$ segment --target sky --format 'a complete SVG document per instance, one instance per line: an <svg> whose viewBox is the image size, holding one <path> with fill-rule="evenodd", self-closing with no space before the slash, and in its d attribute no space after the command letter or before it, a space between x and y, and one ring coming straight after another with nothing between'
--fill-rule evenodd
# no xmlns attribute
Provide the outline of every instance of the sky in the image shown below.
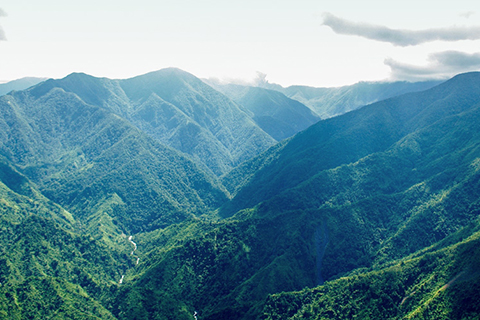
<svg viewBox="0 0 480 320"><path fill-rule="evenodd" d="M362 81L378 81L444 79L463 72L480 70L480 0L367 0L363 1L343 0L209 0L138 0L134 1L84 0L80 1L50 0L1 0L0 5L0 80L7 81L29 76L40 77L61 78L73 72L83 72L94 76L123 79L168 67L177 67L202 78L214 78L224 81L254 81L260 75L266 75L266 80L283 86L300 85L327 87L347 85Z"/></svg>

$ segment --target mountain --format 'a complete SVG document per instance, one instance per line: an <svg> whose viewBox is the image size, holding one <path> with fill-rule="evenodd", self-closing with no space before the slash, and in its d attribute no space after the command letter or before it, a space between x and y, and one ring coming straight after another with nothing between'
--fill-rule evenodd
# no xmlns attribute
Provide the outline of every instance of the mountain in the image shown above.
<svg viewBox="0 0 480 320"><path fill-rule="evenodd" d="M191 214L200 215L214 209L227 198L223 189L215 179L207 174L196 164L179 152L158 142L109 110L87 103L76 95L51 85L50 80L24 91L16 92L0 98L2 138L0 145L0 153L34 182L45 196L85 219L92 223L96 223L92 216L104 217L112 229L120 227L125 233L161 227L186 218Z"/></svg>
<svg viewBox="0 0 480 320"><path fill-rule="evenodd" d="M474 298L479 296L476 259L464 259L475 254L479 227L478 223L480 138L477 126L480 115L480 73L463 74L428 91L405 95L374 104L335 118L322 121L242 165L223 179L235 198L220 210L220 215L232 217L217 222L192 221L143 236L145 260L153 267L142 266L116 299L114 316L153 318L161 314L167 317L187 317L196 311L204 319L255 319L265 315L273 319L315 317L319 308L328 307L321 316L331 318L361 314L375 316L387 309L392 318L404 297L407 314L423 307L425 299L439 312L450 315L452 304L444 305L441 299L431 299L431 294L444 291L458 281L457 291ZM410 294L429 284L409 302ZM464 315L479 315L473 306ZM355 310L355 302L363 306Z"/></svg>
<svg viewBox="0 0 480 320"><path fill-rule="evenodd" d="M320 88L304 86L291 86L286 88L268 83L264 84L265 87L282 92L288 97L292 99L297 100L310 108L323 119L334 117L356 109L365 105L407 93L423 91L433 87L441 83L441 81L435 81L411 82L399 81L397 82L360 82L353 85L331 88Z"/></svg>
<svg viewBox="0 0 480 320"><path fill-rule="evenodd" d="M480 145L477 123L480 112L480 74L472 73L459 76L442 85L424 92L406 95L369 106L336 118L323 121L241 167L249 181L243 184L232 201L235 205L231 212L251 207L233 216L234 221L246 216L254 231L252 243L261 243L263 258L270 257L259 270L269 270L262 277L275 279L278 292L292 286L295 290L340 278L360 268L380 268L382 264L399 259L436 244L478 219L478 204L480 200L477 165ZM236 171L237 182L242 174ZM273 228L275 235L268 233ZM255 255L252 249L248 254ZM272 236L263 238L264 234Z"/></svg>
<svg viewBox="0 0 480 320"><path fill-rule="evenodd" d="M256 124L271 136L278 141L288 138L312 125L320 120L318 116L306 106L295 100L290 99L283 94L277 91L260 88L230 84L224 85L216 84L212 84L212 86L226 95L253 113L252 118Z"/></svg>
<svg viewBox="0 0 480 320"><path fill-rule="evenodd" d="M43 81L47 80L47 78L46 78L25 77L20 79L0 84L0 96L8 93L11 91L16 90L18 91L26 89Z"/></svg>
<svg viewBox="0 0 480 320"><path fill-rule="evenodd" d="M477 85L475 81L476 73L456 77L449 82L419 93L412 93L378 102L342 116L322 121L300 133L286 143L275 146L261 156L243 164L228 174L224 179L224 184L235 197L231 204L237 209L253 206L288 188L293 187L309 179L318 172L357 161L370 154L386 150L406 135L448 116L464 111L478 101L478 94L475 90Z"/></svg>
<svg viewBox="0 0 480 320"><path fill-rule="evenodd" d="M78 223L71 213L42 195L32 182L18 171L4 157L0 162L0 241L1 245L0 270L0 317L7 319L43 318L54 316L60 317L114 319L110 312L99 302L106 293L106 288L116 283L121 276L122 269L127 265L133 265L132 259L114 247L107 246L101 239L93 239L91 235L85 235L77 232ZM126 251L119 239L114 239L119 247Z"/></svg>
<svg viewBox="0 0 480 320"><path fill-rule="evenodd" d="M15 319L31 318L116 319L314 319L386 318L391 319L478 319L479 280L480 194L480 73L463 74L425 91L405 94L359 108L343 115L323 120L271 147L219 178L198 159L166 145L134 121L138 106L149 100L167 110L181 109L185 116L214 112L215 108L194 94L207 92L227 100L225 110L240 110L250 120L252 111L211 89L189 89L197 82L177 70L169 70L123 81L103 79L77 74L58 81L47 81L31 88L0 97L0 244L0 316ZM164 85L150 87L152 78L168 77ZM209 128L208 115L195 119L201 128ZM163 117L157 117L157 126L167 126Z"/></svg>
<svg viewBox="0 0 480 320"><path fill-rule="evenodd" d="M97 78L83 74L73 74L61 80L48 80L40 90L49 90L56 87L75 94L86 103L107 109L128 121L153 138L188 155L217 175L224 174L242 162L258 154L274 144L275 140L257 126L247 113L235 103L194 76L178 69L171 68L124 80L112 80L104 78Z"/></svg>
<svg viewBox="0 0 480 320"><path fill-rule="evenodd" d="M361 273L341 278L314 289L305 289L299 292L282 293L270 296L265 304L264 311L265 319L350 319L354 317L376 319L380 318L399 319L476 319L480 313L477 302L480 297L478 286L480 279L480 271L479 229L478 224L469 238L439 250L434 250L422 255L412 256L372 271L366 270Z"/></svg>

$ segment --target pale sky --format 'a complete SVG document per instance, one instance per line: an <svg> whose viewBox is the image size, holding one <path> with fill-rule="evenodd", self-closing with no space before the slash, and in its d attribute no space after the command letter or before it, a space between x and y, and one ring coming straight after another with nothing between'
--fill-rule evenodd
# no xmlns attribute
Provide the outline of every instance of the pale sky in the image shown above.
<svg viewBox="0 0 480 320"><path fill-rule="evenodd" d="M384 0L380 1L326 0L244 0L240 1L216 0L207 1L197 0L142 0L130 1L84 0L80 1L58 0L2 0L0 4L0 80L12 80L27 76L61 78L73 72L82 72L100 77L126 78L168 67L177 67L202 78L214 77L222 80L241 79L249 81L255 78L257 71L266 74L269 82L284 85L337 86L350 84L361 81L396 80L417 80L449 77L462 72L480 70L480 0Z"/></svg>

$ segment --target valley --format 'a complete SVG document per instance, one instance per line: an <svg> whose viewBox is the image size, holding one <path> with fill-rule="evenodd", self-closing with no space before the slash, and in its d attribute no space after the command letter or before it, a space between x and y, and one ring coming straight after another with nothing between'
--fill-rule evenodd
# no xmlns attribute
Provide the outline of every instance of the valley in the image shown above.
<svg viewBox="0 0 480 320"><path fill-rule="evenodd" d="M412 83L366 83L334 89L301 87L226 85L204 81L181 69L169 68L128 79L116 80L75 73L61 79L40 80L0 95L0 318L19 319L353 319L474 319L480 315L480 157L480 72L461 73L450 80Z"/></svg>

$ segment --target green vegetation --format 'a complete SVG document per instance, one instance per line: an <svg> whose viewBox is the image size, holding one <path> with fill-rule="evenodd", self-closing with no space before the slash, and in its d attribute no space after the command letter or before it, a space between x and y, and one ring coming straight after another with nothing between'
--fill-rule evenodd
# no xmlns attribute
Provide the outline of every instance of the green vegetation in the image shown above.
<svg viewBox="0 0 480 320"><path fill-rule="evenodd" d="M82 223L97 221L89 216L101 208L113 219L112 223L119 226L123 232L141 231L161 227L183 220L192 214L201 215L214 209L226 199L225 193L215 178L207 175L199 166L182 154L160 143L137 129L127 121L99 107L88 105L73 94L55 88L38 98L34 97L52 81L48 81L27 91L4 97L0 103L6 111L2 115L3 123L13 123L4 131L5 138L0 146L3 154L37 185L44 195L83 219Z"/></svg>
<svg viewBox="0 0 480 320"><path fill-rule="evenodd" d="M274 108L293 111L284 97L268 90L244 89L238 98L245 106L237 104L189 74L172 68L127 80L100 79L77 73L61 80L50 80L26 90L0 97L0 318L17 319L195 319L226 319L477 319L480 313L480 219L480 73L463 74L432 89L379 102L338 117L324 120L261 153L273 140L249 117L260 112L256 103L277 102L264 112L277 121L286 115ZM257 154L223 176L230 168Z"/></svg>
<svg viewBox="0 0 480 320"><path fill-rule="evenodd" d="M190 156L199 164L216 175L224 174L239 164L274 144L275 140L257 126L241 107L194 76L178 69L171 68L124 80L113 80L97 78L83 74L73 74L61 80L50 80L34 90L43 92L52 88L60 88L77 95L86 103L104 108L125 119L153 138Z"/></svg>
<svg viewBox="0 0 480 320"><path fill-rule="evenodd" d="M110 288L115 285L120 276L119 271L126 265L133 265L131 258L114 248L108 247L102 242L94 240L91 236L80 235L74 232L76 223L68 212L40 195L30 184L26 178L17 173L10 171L8 180L3 177L12 187L12 180L16 179L16 190L11 190L5 183L0 184L1 195L0 244L0 318L17 319L42 319L46 318L59 319L69 318L76 319L114 319L101 302L108 297ZM2 174L6 172L3 166ZM21 190L24 194L15 192Z"/></svg>
<svg viewBox="0 0 480 320"><path fill-rule="evenodd" d="M297 292L282 293L269 296L264 308L265 319L351 319L356 317L362 319L476 319L480 313L478 302L480 298L480 289L478 285L480 280L480 235L478 221L475 226L477 231L464 240L439 250L429 250L430 252L396 261L391 262L386 266L379 266L373 271L356 273L330 282L322 286Z"/></svg>

